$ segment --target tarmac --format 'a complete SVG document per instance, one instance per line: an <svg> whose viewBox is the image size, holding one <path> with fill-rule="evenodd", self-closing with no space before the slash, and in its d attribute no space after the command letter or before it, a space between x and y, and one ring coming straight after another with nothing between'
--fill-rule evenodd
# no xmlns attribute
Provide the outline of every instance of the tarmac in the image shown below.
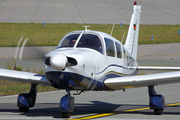
<svg viewBox="0 0 180 120"><path fill-rule="evenodd" d="M80 95L73 95L75 98L75 106L74 111L69 119L76 120L94 119L101 120L171 120L169 119L176 120L180 120L180 108L179 97L180 91L179 84L172 84L170 85L155 86L155 89L158 94L162 94L165 98L166 106L162 115L154 115L154 112L148 108L149 106L149 102L148 89L147 87L139 88L128 89L124 92L120 91L111 92L103 91L96 92L92 91L85 92ZM35 119L44 119L48 120L57 119L63 119L60 112L59 106L60 98L67 93L63 90L59 91L49 92L38 93L37 96L36 103L34 107L30 109L28 113L23 113L19 112L17 105L17 95L5 96L0 97L0 119L14 119L12 120L26 119L30 120ZM74 91L70 93L77 93Z"/></svg>
<svg viewBox="0 0 180 120"><path fill-rule="evenodd" d="M132 12L133 12L132 7L133 9L134 0L50 0L52 1L46 0L0 0L0 22L31 23L31 22L38 23L73 23L96 24L129 24ZM167 24L172 25L180 24L180 16L179 12L180 0L137 0L137 4L142 6L141 24Z"/></svg>

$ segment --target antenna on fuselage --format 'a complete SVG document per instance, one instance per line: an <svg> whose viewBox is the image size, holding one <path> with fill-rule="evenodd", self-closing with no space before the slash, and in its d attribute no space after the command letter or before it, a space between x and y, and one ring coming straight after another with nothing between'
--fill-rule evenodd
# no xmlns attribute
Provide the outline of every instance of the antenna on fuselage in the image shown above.
<svg viewBox="0 0 180 120"><path fill-rule="evenodd" d="M125 34L126 34L126 31L125 31L121 40L121 44L123 42Z"/></svg>
<svg viewBox="0 0 180 120"><path fill-rule="evenodd" d="M113 24L112 29L110 34L112 37L112 34L114 27L115 24Z"/></svg>
<svg viewBox="0 0 180 120"><path fill-rule="evenodd" d="M88 31L87 28L92 26L82 26L85 27L85 31Z"/></svg>

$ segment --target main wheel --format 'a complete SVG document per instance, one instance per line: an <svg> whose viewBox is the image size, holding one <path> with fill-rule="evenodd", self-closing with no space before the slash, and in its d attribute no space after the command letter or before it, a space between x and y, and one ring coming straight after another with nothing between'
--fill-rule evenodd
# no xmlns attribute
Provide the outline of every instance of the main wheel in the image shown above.
<svg viewBox="0 0 180 120"><path fill-rule="evenodd" d="M27 113L29 111L29 107L19 107L19 111L22 112Z"/></svg>
<svg viewBox="0 0 180 120"><path fill-rule="evenodd" d="M155 116L156 115L162 115L163 111L163 109L154 109Z"/></svg>
<svg viewBox="0 0 180 120"><path fill-rule="evenodd" d="M69 118L71 115L71 113L67 112L62 112L62 117L65 118Z"/></svg>

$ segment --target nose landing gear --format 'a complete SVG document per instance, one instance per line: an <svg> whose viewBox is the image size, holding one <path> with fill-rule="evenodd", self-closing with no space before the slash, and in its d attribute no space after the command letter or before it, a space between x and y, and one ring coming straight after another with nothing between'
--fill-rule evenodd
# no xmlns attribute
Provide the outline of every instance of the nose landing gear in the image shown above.
<svg viewBox="0 0 180 120"><path fill-rule="evenodd" d="M74 97L71 97L70 93L67 89L67 95L65 95L65 96L61 98L60 103L60 110L62 113L62 117L65 118L69 118L70 117L72 112L73 112L74 108Z"/></svg>

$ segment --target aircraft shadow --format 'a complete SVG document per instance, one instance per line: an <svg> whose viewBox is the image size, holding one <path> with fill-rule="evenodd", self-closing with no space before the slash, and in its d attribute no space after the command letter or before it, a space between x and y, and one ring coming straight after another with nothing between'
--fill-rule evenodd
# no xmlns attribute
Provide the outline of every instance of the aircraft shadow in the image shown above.
<svg viewBox="0 0 180 120"><path fill-rule="evenodd" d="M127 110L141 108L145 108L149 106L147 105L143 105L125 104L114 104L98 101L91 101L92 103L93 104L89 103L87 104L75 103L74 113L73 111L72 116L75 115L84 115L95 114L93 115L106 113L125 114L139 114L150 115L154 115L154 114L153 110L146 110L129 112L125 112L122 110ZM36 107L30 108L30 109L28 113L20 113L16 104L14 103L0 103L0 112L8 112L19 113L19 115L23 115L31 117L50 116L51 116L54 118L62 118L61 114L59 110L59 103L38 103L34 106ZM166 107L163 113L163 114L180 115L180 106L170 106Z"/></svg>

